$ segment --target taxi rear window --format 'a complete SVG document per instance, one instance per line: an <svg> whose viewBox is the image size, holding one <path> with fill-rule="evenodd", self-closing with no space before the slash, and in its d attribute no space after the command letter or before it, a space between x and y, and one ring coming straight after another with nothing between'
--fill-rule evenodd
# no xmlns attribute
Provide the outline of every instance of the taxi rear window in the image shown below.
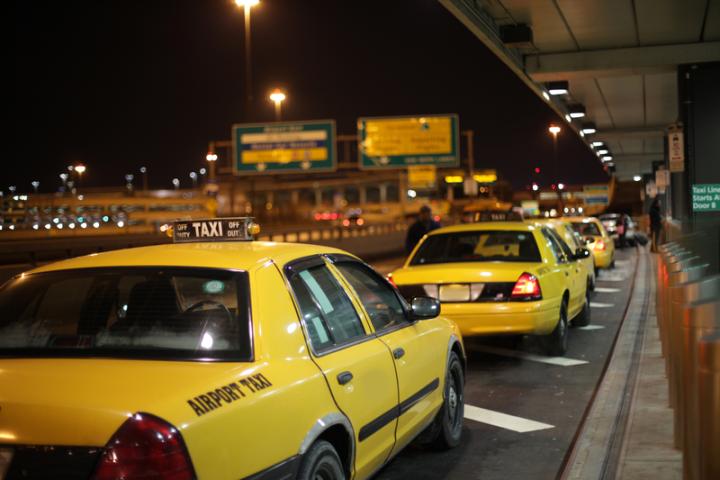
<svg viewBox="0 0 720 480"><path fill-rule="evenodd" d="M247 273L214 269L147 267L82 269L39 273L15 277L0 289L0 355L25 357L42 356L81 356L92 355L134 358L138 357L182 360L209 359L247 361L252 359L248 280Z"/></svg>
<svg viewBox="0 0 720 480"><path fill-rule="evenodd" d="M583 236L601 236L601 233L597 225L593 222L572 222L573 229Z"/></svg>
<svg viewBox="0 0 720 480"><path fill-rule="evenodd" d="M463 232L431 235L422 244L410 263L412 265L458 262L475 262L492 261L515 262L541 262L541 257L533 233L525 231L502 231L481 231Z"/></svg>

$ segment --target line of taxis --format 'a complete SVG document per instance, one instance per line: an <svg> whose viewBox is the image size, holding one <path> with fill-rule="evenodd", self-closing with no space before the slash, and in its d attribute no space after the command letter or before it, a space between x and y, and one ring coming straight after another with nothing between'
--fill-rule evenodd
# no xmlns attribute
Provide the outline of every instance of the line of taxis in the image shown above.
<svg viewBox="0 0 720 480"><path fill-rule="evenodd" d="M245 217L176 222L172 228L173 244L114 251L62 261L21 274L0 287L0 480L32 478L95 479L368 479L413 440L444 450L459 445L463 421L466 356L461 336L502 333L540 335L550 356L566 351L568 322L581 325L590 321L588 294L599 259L578 243L569 247L569 238L579 239L558 222L494 222L441 228L424 237L401 268L386 279L353 255L331 247L253 241L258 226ZM593 237L595 246L605 239Z"/></svg>

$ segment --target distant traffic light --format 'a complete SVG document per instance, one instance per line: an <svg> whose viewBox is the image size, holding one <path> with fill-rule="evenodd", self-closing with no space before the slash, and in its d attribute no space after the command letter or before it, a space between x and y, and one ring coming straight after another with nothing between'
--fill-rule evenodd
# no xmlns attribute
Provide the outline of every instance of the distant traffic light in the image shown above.
<svg viewBox="0 0 720 480"><path fill-rule="evenodd" d="M534 171L535 171L536 174L539 174L541 170L540 169L539 167L535 167Z"/></svg>

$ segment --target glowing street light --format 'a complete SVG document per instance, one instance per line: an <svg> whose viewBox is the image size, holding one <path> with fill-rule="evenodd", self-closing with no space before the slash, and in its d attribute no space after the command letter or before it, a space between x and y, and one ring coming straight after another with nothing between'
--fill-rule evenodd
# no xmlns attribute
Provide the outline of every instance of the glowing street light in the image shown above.
<svg viewBox="0 0 720 480"><path fill-rule="evenodd" d="M194 189L197 188L197 184L198 176L196 172L195 171L191 171L189 175L189 176L192 181L193 187Z"/></svg>
<svg viewBox="0 0 720 480"><path fill-rule="evenodd" d="M38 180L33 180L31 183L32 186L35 194L36 192L37 194L40 183Z"/></svg>
<svg viewBox="0 0 720 480"><path fill-rule="evenodd" d="M269 99L274 102L275 108L275 120L280 122L281 118L281 106L282 102L286 100L286 94L282 90L278 89L274 89L269 95Z"/></svg>
<svg viewBox="0 0 720 480"><path fill-rule="evenodd" d="M206 156L206 159L208 163L209 171L208 176L208 180L211 184L215 182L215 165L218 158L217 154L210 150Z"/></svg>
<svg viewBox="0 0 720 480"><path fill-rule="evenodd" d="M86 166L81 164L79 164L74 166L74 170L80 177L86 170Z"/></svg>
<svg viewBox="0 0 720 480"><path fill-rule="evenodd" d="M147 169L145 166L141 166L139 170L143 177L143 190L146 191L148 190L148 182Z"/></svg>
<svg viewBox="0 0 720 480"><path fill-rule="evenodd" d="M175 190L178 190L180 185L180 180L177 178L173 178L172 181L173 187L174 185Z"/></svg>
<svg viewBox="0 0 720 480"><path fill-rule="evenodd" d="M548 130L555 138L561 132L561 128L559 126L552 124L548 129Z"/></svg>
<svg viewBox="0 0 720 480"><path fill-rule="evenodd" d="M251 8L260 4L259 0L235 0L235 4L239 7L244 8L245 44L245 115L246 120L249 120L251 111L252 99L252 83L251 60Z"/></svg>

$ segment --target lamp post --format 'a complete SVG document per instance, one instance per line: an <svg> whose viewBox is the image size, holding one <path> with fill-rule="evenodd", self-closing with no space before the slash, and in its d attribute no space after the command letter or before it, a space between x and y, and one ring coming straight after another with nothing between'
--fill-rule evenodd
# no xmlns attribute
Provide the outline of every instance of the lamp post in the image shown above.
<svg viewBox="0 0 720 480"><path fill-rule="evenodd" d="M280 122L281 118L281 106L283 101L286 100L286 94L282 90L278 89L274 89L269 95L269 99L274 103L275 109L275 120Z"/></svg>
<svg viewBox="0 0 720 480"><path fill-rule="evenodd" d="M558 156L557 135L561 132L561 128L557 125L551 124L548 129L553 139L553 152L554 174L554 183L559 186L559 173ZM562 199L562 195L560 189L556 189L556 190L560 206L560 211L562 211L563 203Z"/></svg>
<svg viewBox="0 0 720 480"><path fill-rule="evenodd" d="M66 173L60 173L59 176L62 182L62 187L63 195L67 187L68 174Z"/></svg>
<svg viewBox="0 0 720 480"><path fill-rule="evenodd" d="M38 190L40 183L38 180L34 180L31 182L32 188L33 186L34 193L38 193Z"/></svg>
<svg viewBox="0 0 720 480"><path fill-rule="evenodd" d="M148 188L148 184L147 169L145 166L141 166L139 170L143 177L143 191L147 193Z"/></svg>
<svg viewBox="0 0 720 480"><path fill-rule="evenodd" d="M74 166L74 170L77 175L77 189L79 190L83 174L84 174L86 170L86 166L82 164L78 164Z"/></svg>
<svg viewBox="0 0 720 480"><path fill-rule="evenodd" d="M211 151L206 155L206 160L208 163L209 170L208 181L211 183L215 181L215 165L218 158L217 154Z"/></svg>
<svg viewBox="0 0 720 480"><path fill-rule="evenodd" d="M192 182L193 188L194 189L198 188L197 187L198 181L198 176L196 172L195 171L191 171L189 175L190 178Z"/></svg>
<svg viewBox="0 0 720 480"><path fill-rule="evenodd" d="M174 185L175 190L179 190L180 182L181 181L177 178L173 178L172 181L173 187Z"/></svg>
<svg viewBox="0 0 720 480"><path fill-rule="evenodd" d="M132 182L134 178L134 174L127 174L124 176L126 183L126 187L128 191L128 193L132 193L133 187Z"/></svg>
<svg viewBox="0 0 720 480"><path fill-rule="evenodd" d="M251 60L251 8L259 4L259 0L235 0L236 6L244 8L245 42L245 113L245 117L246 121L250 119L253 98L252 95L252 83Z"/></svg>

